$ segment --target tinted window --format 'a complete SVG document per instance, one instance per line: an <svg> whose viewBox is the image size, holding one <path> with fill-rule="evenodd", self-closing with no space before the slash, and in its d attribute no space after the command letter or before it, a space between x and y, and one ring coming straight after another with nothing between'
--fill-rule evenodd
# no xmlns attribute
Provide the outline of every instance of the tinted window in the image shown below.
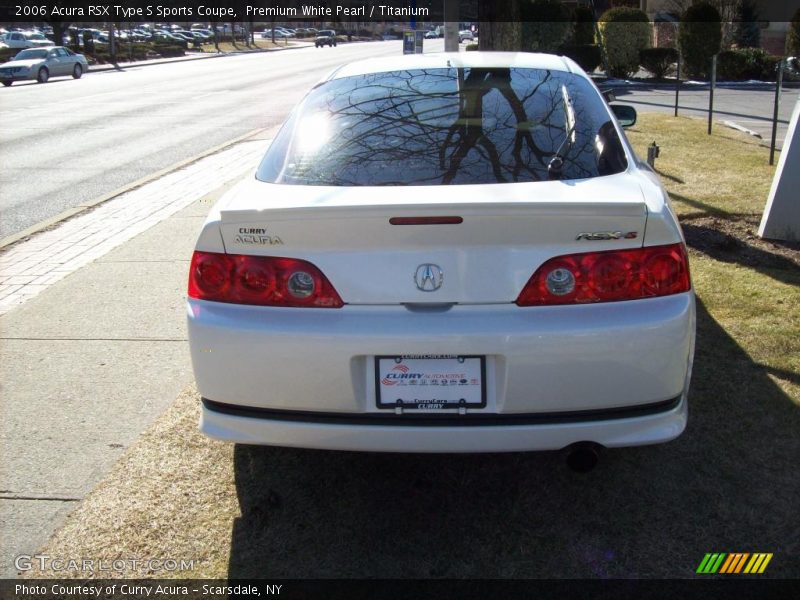
<svg viewBox="0 0 800 600"><path fill-rule="evenodd" d="M595 89L587 80L564 72L532 69L484 68L461 69L453 68L378 73L332 80L313 90L284 125L258 169L257 177L263 181L288 184L325 185L409 185L495 183L584 178L621 172L627 165L623 149L603 102Z"/></svg>

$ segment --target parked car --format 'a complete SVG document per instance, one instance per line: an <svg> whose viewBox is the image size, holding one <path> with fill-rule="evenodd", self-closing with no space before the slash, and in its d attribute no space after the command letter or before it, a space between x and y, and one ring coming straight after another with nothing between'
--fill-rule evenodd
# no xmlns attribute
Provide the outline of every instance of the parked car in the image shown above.
<svg viewBox="0 0 800 600"><path fill-rule="evenodd" d="M172 36L179 38L189 43L194 43L195 39L193 35L187 33L182 31L173 30L171 33Z"/></svg>
<svg viewBox="0 0 800 600"><path fill-rule="evenodd" d="M426 32L425 31L424 38L427 39L435 39L439 37L436 31L434 30L430 30Z"/></svg>
<svg viewBox="0 0 800 600"><path fill-rule="evenodd" d="M544 54L471 52L393 56L344 65L310 90L278 133L254 175L231 189L210 212L197 241L189 272L187 316L192 363L202 402L201 430L209 436L239 443L349 450L409 452L489 452L571 448L571 456L591 457L595 447L664 443L684 431L694 342L695 304L683 235L656 175L636 157L619 124L636 121L633 107L608 105L587 75L571 59Z"/></svg>
<svg viewBox="0 0 800 600"><path fill-rule="evenodd" d="M214 37L214 33L212 30L198 29L193 29L192 32L196 36L200 36L203 40L208 41L213 41Z"/></svg>
<svg viewBox="0 0 800 600"><path fill-rule="evenodd" d="M463 43L465 41L472 41L475 39L473 34L472 31L468 30L460 30L458 36L459 34L459 43Z"/></svg>
<svg viewBox="0 0 800 600"><path fill-rule="evenodd" d="M286 32L277 28L275 28L274 38L279 39L289 38L291 36ZM273 29L267 29L261 32L261 39L272 39L273 35Z"/></svg>
<svg viewBox="0 0 800 600"><path fill-rule="evenodd" d="M182 37L174 35L170 32L164 30L160 30L155 32L153 38L157 41L163 43L176 44L188 49L189 41Z"/></svg>
<svg viewBox="0 0 800 600"><path fill-rule="evenodd" d="M22 50L10 61L0 65L0 82L8 88L14 81L35 80L41 83L46 83L51 77L62 76L71 76L77 80L88 70L89 66L85 57L81 54L77 54L66 48L58 46L47 48L33 48Z"/></svg>
<svg viewBox="0 0 800 600"><path fill-rule="evenodd" d="M336 34L334 30L321 30L317 32L315 39L315 47L319 48L326 45L334 47L337 46L337 41Z"/></svg>
<svg viewBox="0 0 800 600"><path fill-rule="evenodd" d="M800 81L800 57L790 56L786 58L784 65L784 71L783 76L786 81Z"/></svg>
<svg viewBox="0 0 800 600"><path fill-rule="evenodd" d="M53 46L54 42L50 40L40 33L12 31L5 33L1 43L6 47L13 49L21 49Z"/></svg>

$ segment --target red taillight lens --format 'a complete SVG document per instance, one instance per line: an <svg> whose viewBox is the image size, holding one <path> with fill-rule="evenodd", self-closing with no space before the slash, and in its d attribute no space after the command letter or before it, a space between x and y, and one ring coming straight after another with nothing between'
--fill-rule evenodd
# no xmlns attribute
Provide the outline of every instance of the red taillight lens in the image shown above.
<svg viewBox="0 0 800 600"><path fill-rule="evenodd" d="M520 306L607 302L669 295L688 291L691 287L687 254L683 243L673 245L649 247L631 250L584 253L558 257L548 260L535 272L522 291L515 303Z"/></svg>
<svg viewBox="0 0 800 600"><path fill-rule="evenodd" d="M190 298L230 303L271 306L298 307L338 308L344 304L336 291L319 269L310 263L299 259L222 254L196 251L193 255L190 268L188 294Z"/></svg>

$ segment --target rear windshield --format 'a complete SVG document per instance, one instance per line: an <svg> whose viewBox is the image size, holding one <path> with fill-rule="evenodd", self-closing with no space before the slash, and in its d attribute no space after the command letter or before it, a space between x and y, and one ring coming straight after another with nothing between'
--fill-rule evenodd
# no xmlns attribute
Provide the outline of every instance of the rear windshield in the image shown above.
<svg viewBox="0 0 800 600"><path fill-rule="evenodd" d="M471 184L580 179L612 174L627 169L623 147L601 98L592 84L581 77L559 71L505 68L445 68L398 71L355 76L328 81L312 91L284 125L258 168L257 179L271 183L333 186Z"/></svg>

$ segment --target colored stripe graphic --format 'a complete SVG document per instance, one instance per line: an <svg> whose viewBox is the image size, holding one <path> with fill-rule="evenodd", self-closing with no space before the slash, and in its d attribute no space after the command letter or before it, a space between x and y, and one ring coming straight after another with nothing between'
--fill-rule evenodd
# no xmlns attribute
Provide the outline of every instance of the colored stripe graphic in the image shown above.
<svg viewBox="0 0 800 600"><path fill-rule="evenodd" d="M762 574L773 557L773 553L706 553L696 571L699 574L738 574L742 573L747 574Z"/></svg>
<svg viewBox="0 0 800 600"><path fill-rule="evenodd" d="M735 554L729 554L727 558L720 569L720 573L728 573L732 565L739 556Z"/></svg>
<svg viewBox="0 0 800 600"><path fill-rule="evenodd" d="M696 572L704 574L713 574L717 572L721 564L726 557L726 553L707 553Z"/></svg>
<svg viewBox="0 0 800 600"><path fill-rule="evenodd" d="M728 559L719 572L724 574L739 573L744 566L746 559L750 556L749 553L733 553L728 555Z"/></svg>
<svg viewBox="0 0 800 600"><path fill-rule="evenodd" d="M755 553L752 557L744 571L744 573L759 574L764 573L767 565L770 561L773 555L772 553Z"/></svg>

